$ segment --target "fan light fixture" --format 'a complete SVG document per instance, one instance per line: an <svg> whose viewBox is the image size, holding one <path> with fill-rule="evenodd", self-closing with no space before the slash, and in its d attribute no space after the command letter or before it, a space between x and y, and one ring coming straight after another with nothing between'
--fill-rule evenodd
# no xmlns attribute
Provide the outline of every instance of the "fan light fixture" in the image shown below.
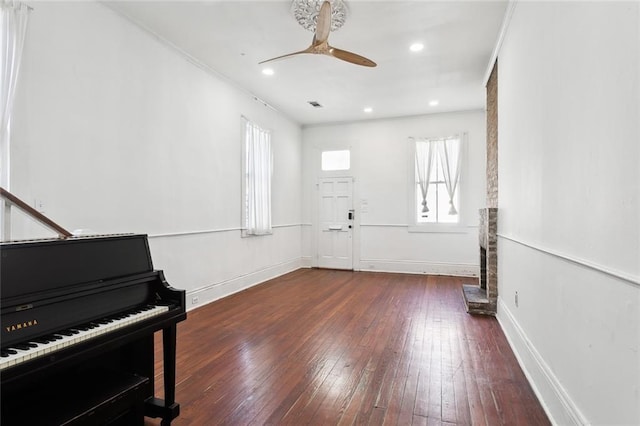
<svg viewBox="0 0 640 426"><path fill-rule="evenodd" d="M315 32L318 17L323 0L292 0L291 11L294 17L299 24L306 29L312 32ZM334 31L343 26L348 13L347 7L343 0L328 0L331 5L331 26L330 30Z"/></svg>
<svg viewBox="0 0 640 426"><path fill-rule="evenodd" d="M328 40L329 35L332 29L332 23L335 19L332 10L332 4L338 1L342 2L342 0L323 0L317 13L313 12L315 9L315 0L294 0L294 4L309 5L313 5L313 9L312 13L315 17L308 15L314 23L314 35L311 44L305 49L279 56L259 62L261 64L303 54L316 54L329 56L354 64L369 67L376 67L377 64L366 57L329 45Z"/></svg>

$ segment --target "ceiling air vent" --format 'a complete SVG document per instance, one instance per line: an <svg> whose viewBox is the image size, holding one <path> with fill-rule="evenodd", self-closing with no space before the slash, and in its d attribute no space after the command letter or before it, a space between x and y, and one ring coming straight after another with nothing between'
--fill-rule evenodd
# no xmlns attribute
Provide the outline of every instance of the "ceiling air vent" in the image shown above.
<svg viewBox="0 0 640 426"><path fill-rule="evenodd" d="M320 104L316 101L308 101L309 104L315 108L322 108L322 105Z"/></svg>

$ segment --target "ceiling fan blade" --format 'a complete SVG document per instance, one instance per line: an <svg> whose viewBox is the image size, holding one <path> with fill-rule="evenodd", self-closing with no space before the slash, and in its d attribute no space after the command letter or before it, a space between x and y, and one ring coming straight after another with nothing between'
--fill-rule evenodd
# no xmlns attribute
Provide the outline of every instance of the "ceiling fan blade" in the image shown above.
<svg viewBox="0 0 640 426"><path fill-rule="evenodd" d="M333 47L329 47L328 54L342 60L355 64L370 67L375 67L378 65L369 59L351 52L350 52Z"/></svg>
<svg viewBox="0 0 640 426"><path fill-rule="evenodd" d="M326 42L329 36L330 31L331 27L331 5L329 1L325 0L322 4L319 11L316 22L316 27L313 41L313 45L317 45Z"/></svg>
<svg viewBox="0 0 640 426"><path fill-rule="evenodd" d="M281 59L301 54L309 53L313 53L312 51L312 47L310 47L304 50L291 53L283 55L269 59L259 62L259 64L261 64Z"/></svg>

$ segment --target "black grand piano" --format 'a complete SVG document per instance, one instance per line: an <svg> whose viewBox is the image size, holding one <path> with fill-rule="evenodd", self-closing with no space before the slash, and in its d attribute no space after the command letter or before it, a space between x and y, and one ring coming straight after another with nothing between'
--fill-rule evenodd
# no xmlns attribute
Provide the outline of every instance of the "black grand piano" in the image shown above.
<svg viewBox="0 0 640 426"><path fill-rule="evenodd" d="M162 272L153 268L147 236L143 234L125 234L11 242L0 244L0 303L1 315L0 366L1 422L2 426L21 425L142 425L145 417L162 418L162 426L169 425L179 414L179 405L175 400L176 324L186 319L185 291L172 288L166 281ZM163 399L155 397L155 333L162 331L162 361Z"/></svg>

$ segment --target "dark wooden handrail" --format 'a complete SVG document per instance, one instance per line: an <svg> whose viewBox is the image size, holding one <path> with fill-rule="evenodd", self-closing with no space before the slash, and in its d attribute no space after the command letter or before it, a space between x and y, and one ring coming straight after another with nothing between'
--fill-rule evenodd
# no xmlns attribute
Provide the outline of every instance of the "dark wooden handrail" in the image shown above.
<svg viewBox="0 0 640 426"><path fill-rule="evenodd" d="M4 199L14 206L18 208L46 226L57 232L60 238L65 238L72 237L71 233L45 216L13 194L0 186L0 197Z"/></svg>

